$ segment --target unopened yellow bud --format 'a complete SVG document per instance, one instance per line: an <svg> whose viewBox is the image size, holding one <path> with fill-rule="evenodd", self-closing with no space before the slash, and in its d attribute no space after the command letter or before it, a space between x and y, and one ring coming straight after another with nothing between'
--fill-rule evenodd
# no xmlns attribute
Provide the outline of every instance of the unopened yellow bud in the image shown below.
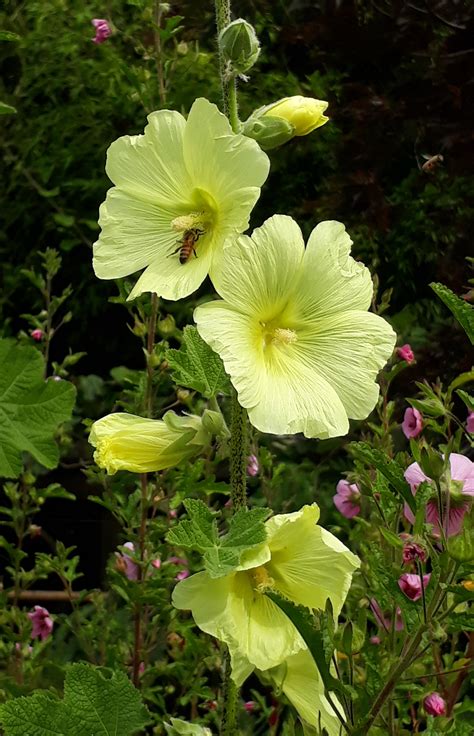
<svg viewBox="0 0 474 736"><path fill-rule="evenodd" d="M328 106L328 102L298 95L284 98L267 106L260 111L260 115L265 116L269 116L284 119L294 126L295 131L294 135L299 136L307 135L317 128L325 124L330 119L324 113Z"/></svg>

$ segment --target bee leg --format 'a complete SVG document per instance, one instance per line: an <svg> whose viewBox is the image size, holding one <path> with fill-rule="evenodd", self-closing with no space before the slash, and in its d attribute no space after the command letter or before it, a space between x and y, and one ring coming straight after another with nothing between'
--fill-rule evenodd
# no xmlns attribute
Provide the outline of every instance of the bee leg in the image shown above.
<svg viewBox="0 0 474 736"><path fill-rule="evenodd" d="M175 241L180 243L179 247L175 249L176 250L169 254L168 255L167 257L171 257L177 253L181 250L182 245L181 241Z"/></svg>
<svg viewBox="0 0 474 736"><path fill-rule="evenodd" d="M194 247L193 246L193 250L192 248L195 257L197 258L198 257L196 251Z"/></svg>

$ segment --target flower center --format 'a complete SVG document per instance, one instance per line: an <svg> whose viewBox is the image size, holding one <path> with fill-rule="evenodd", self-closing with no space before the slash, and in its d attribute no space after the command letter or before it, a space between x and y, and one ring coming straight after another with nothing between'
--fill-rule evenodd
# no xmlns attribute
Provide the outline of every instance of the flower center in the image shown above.
<svg viewBox="0 0 474 736"><path fill-rule="evenodd" d="M266 566L259 566L248 571L252 580L252 584L255 590L262 592L266 589L271 587L274 585L274 581L269 574L265 567Z"/></svg>
<svg viewBox="0 0 474 736"><path fill-rule="evenodd" d="M260 322L263 334L264 347L268 347L272 345L278 346L285 345L290 345L298 341L297 333L293 330L288 328L276 327L271 323Z"/></svg>
<svg viewBox="0 0 474 736"><path fill-rule="evenodd" d="M183 233L192 230L200 230L205 232L205 226L209 224L210 220L209 216L203 211L199 212L191 212L185 215L179 216L173 219L171 223L172 229L179 233Z"/></svg>

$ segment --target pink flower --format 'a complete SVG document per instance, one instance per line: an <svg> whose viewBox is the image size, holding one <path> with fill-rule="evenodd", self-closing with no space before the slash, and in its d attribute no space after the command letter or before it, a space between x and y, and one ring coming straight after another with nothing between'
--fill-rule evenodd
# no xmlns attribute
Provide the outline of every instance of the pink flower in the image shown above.
<svg viewBox="0 0 474 736"><path fill-rule="evenodd" d="M350 519L360 513L360 499L361 495L357 484L351 484L346 480L340 480L337 485L336 490L336 494L333 498L333 502L341 514Z"/></svg>
<svg viewBox="0 0 474 736"><path fill-rule="evenodd" d="M414 362L415 358L412 348L409 344L406 344L397 348L397 353L400 358L410 364Z"/></svg>
<svg viewBox="0 0 474 736"><path fill-rule="evenodd" d="M181 571L175 576L175 580L180 581L185 579L190 576L190 573L188 569L186 569Z"/></svg>
<svg viewBox="0 0 474 736"><path fill-rule="evenodd" d="M381 640L379 636L371 636L369 640L371 644L375 645L379 645L381 642Z"/></svg>
<svg viewBox="0 0 474 736"><path fill-rule="evenodd" d="M474 434L474 412L470 411L468 415L466 421L466 429L468 433L473 434Z"/></svg>
<svg viewBox="0 0 474 736"><path fill-rule="evenodd" d="M38 342L42 341L42 340L44 336L44 332L40 329L39 328L31 331L30 334L33 339Z"/></svg>
<svg viewBox="0 0 474 736"><path fill-rule="evenodd" d="M126 577L130 580L138 580L139 574L139 565L129 556L125 552L121 553L116 553L117 559L117 567L120 571L124 573ZM132 542L128 542L123 545L123 547L129 549L133 554L134 550L134 546Z"/></svg>
<svg viewBox="0 0 474 736"><path fill-rule="evenodd" d="M248 458L247 470L247 474L251 476L255 476L258 474L260 465L256 456L252 454Z"/></svg>
<svg viewBox="0 0 474 736"><path fill-rule="evenodd" d="M256 705L255 701L246 701L244 704L244 708L247 712L251 712L255 710Z"/></svg>
<svg viewBox="0 0 474 736"><path fill-rule="evenodd" d="M438 693L434 692L426 696L423 703L425 710L428 715L437 716L445 715L446 711L446 702Z"/></svg>
<svg viewBox="0 0 474 736"><path fill-rule="evenodd" d="M453 452L450 456L450 482L448 488L446 481L442 487L443 503L444 507L443 513L445 532L447 536L458 534L461 530L465 513L469 511L474 492L474 463L462 455ZM433 484L433 497L426 503L426 522L433 524L435 537L441 535L437 493ZM406 470L404 475L411 488L412 493L415 494L420 483L424 481L432 483L432 479L428 478L422 471L418 463L412 463ZM414 523L414 515L406 503L403 514L410 523ZM447 497L449 493L449 516L447 512Z"/></svg>
<svg viewBox="0 0 474 736"><path fill-rule="evenodd" d="M417 561L424 562L427 556L426 551L422 546L417 543L413 542L409 542L404 546L403 551L403 563L406 565Z"/></svg>
<svg viewBox="0 0 474 736"><path fill-rule="evenodd" d="M160 569L161 567L162 561L161 563L161 558L158 557L151 561L151 565L156 569Z"/></svg>
<svg viewBox="0 0 474 736"><path fill-rule="evenodd" d="M97 44L103 43L107 38L111 36L112 32L108 21L104 19L92 19L91 22L96 30L96 34L92 41Z"/></svg>
<svg viewBox="0 0 474 736"><path fill-rule="evenodd" d="M370 605L378 626L388 632L391 630L392 625L392 621L390 617L384 615L380 606L375 598L370 598ZM404 627L403 620L401 614L401 610L398 606L396 609L395 622L395 631L401 631Z"/></svg>
<svg viewBox="0 0 474 736"><path fill-rule="evenodd" d="M187 567L188 565L188 560L185 558L183 558L175 556L170 556L167 561L169 563L177 565L182 565Z"/></svg>
<svg viewBox="0 0 474 736"><path fill-rule="evenodd" d="M51 635L54 625L53 621L47 609L41 606L36 605L31 612L27 614L32 623L32 631L31 636L33 639L38 637L43 641Z"/></svg>
<svg viewBox="0 0 474 736"><path fill-rule="evenodd" d="M170 519L174 519L177 518L178 514L177 509L170 509L168 513L168 515Z"/></svg>
<svg viewBox="0 0 474 736"><path fill-rule="evenodd" d="M399 578L398 583L401 590L410 600L415 601L419 600L422 596L422 583L425 590L428 585L431 577L431 573L423 575L423 579L421 579L420 575L416 574L405 573Z"/></svg>
<svg viewBox="0 0 474 736"><path fill-rule="evenodd" d="M402 430L404 434L408 439L417 437L421 432L423 428L423 418L421 413L417 409L409 407L405 410L404 419L402 425Z"/></svg>

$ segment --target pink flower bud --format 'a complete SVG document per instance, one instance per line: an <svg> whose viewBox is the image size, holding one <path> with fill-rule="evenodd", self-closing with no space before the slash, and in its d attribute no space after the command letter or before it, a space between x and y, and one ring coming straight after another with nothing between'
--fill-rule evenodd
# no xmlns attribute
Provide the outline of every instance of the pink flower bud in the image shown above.
<svg viewBox="0 0 474 736"><path fill-rule="evenodd" d="M404 434L408 439L417 437L421 432L423 428L423 418L421 413L417 409L409 407L405 410L404 419L402 425L402 430Z"/></svg>
<svg viewBox="0 0 474 736"><path fill-rule="evenodd" d="M151 565L156 569L160 569L161 567L161 558L158 557L153 560L152 559Z"/></svg>
<svg viewBox="0 0 474 736"><path fill-rule="evenodd" d="M437 716L445 715L446 711L446 702L438 693L434 692L426 696L423 703L425 710L428 715Z"/></svg>
<svg viewBox="0 0 474 736"><path fill-rule="evenodd" d="M107 38L111 36L112 32L108 21L104 19L92 19L91 22L96 30L96 34L92 41L97 44L103 43Z"/></svg>
<svg viewBox="0 0 474 736"><path fill-rule="evenodd" d="M466 429L468 433L473 434L474 434L474 412L469 412L469 413L466 420Z"/></svg>
<svg viewBox="0 0 474 736"><path fill-rule="evenodd" d="M399 578L398 583L401 590L410 600L415 601L419 600L422 596L422 583L425 590L429 583L431 575L430 573L423 575L422 581L420 575L416 574L405 573Z"/></svg>
<svg viewBox="0 0 474 736"><path fill-rule="evenodd" d="M42 641L51 635L54 625L54 624L47 609L36 605L31 612L27 614L32 623L32 631L31 636L33 639L39 637Z"/></svg>
<svg viewBox="0 0 474 736"><path fill-rule="evenodd" d="M248 701L244 703L244 708L247 712L251 712L255 710L256 705L255 701Z"/></svg>
<svg viewBox="0 0 474 736"><path fill-rule="evenodd" d="M191 575L190 574L189 570L186 569L181 571L175 576L175 580L180 581L181 581L189 577Z"/></svg>
<svg viewBox="0 0 474 736"><path fill-rule="evenodd" d="M370 637L369 642L374 645L379 645L381 642L381 640L379 636L373 635L375 636Z"/></svg>
<svg viewBox="0 0 474 736"><path fill-rule="evenodd" d="M410 364L414 362L415 358L412 348L409 344L405 344L397 349L397 353L400 358Z"/></svg>
<svg viewBox="0 0 474 736"><path fill-rule="evenodd" d="M169 518L172 519L176 519L178 515L178 513L176 509L170 509L168 513Z"/></svg>
<svg viewBox="0 0 474 736"><path fill-rule="evenodd" d="M256 456L252 454L248 458L247 470L247 474L251 476L256 476L258 473L260 468L258 460Z"/></svg>
<svg viewBox="0 0 474 736"><path fill-rule="evenodd" d="M36 341L38 342L42 341L42 340L44 336L44 332L40 329L35 329L30 332L31 337Z"/></svg>
<svg viewBox="0 0 474 736"><path fill-rule="evenodd" d="M342 515L349 519L359 514L361 509L360 502L361 495L357 484L351 484L346 480L343 479L338 482L336 489L336 494L333 498L333 501L336 507Z"/></svg>
<svg viewBox="0 0 474 736"><path fill-rule="evenodd" d="M409 542L404 546L403 551L403 562L405 565L415 561L424 562L427 556L426 551L422 546L414 542Z"/></svg>

